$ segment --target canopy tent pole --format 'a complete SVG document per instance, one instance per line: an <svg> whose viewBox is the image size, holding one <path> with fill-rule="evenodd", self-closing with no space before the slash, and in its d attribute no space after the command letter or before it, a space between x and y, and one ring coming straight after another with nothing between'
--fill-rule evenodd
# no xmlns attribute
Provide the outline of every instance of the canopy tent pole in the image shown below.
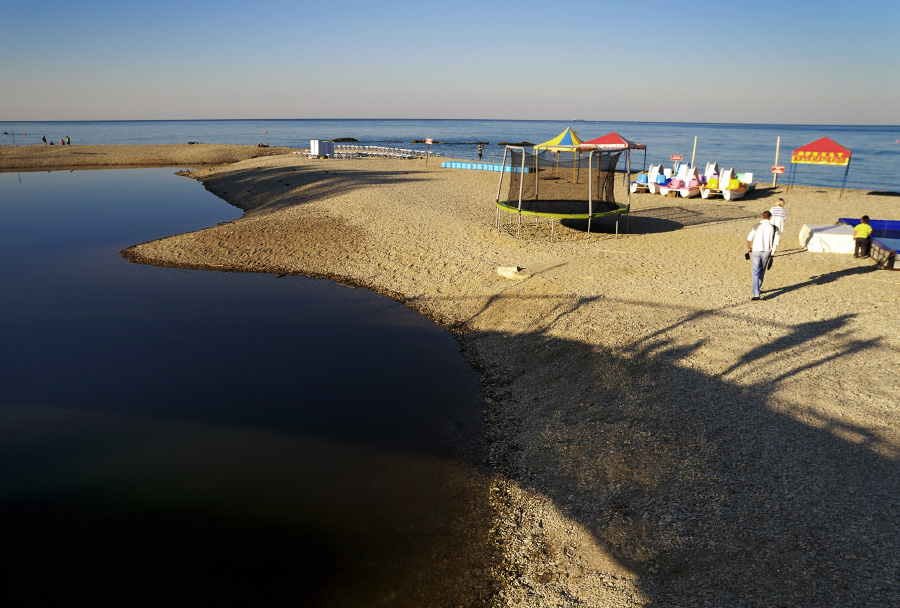
<svg viewBox="0 0 900 608"><path fill-rule="evenodd" d="M631 182L630 152L630 149L626 149L626 170L628 175L627 184L627 197L629 208L630 206Z"/></svg>
<svg viewBox="0 0 900 608"><path fill-rule="evenodd" d="M626 149L626 163L628 167L629 178L626 193L627 199L627 203L626 220L627 222L627 215L630 215L631 195L631 181L630 158L630 149ZM617 221L618 223L618 216Z"/></svg>
<svg viewBox="0 0 900 608"><path fill-rule="evenodd" d="M843 193L845 188L848 175L850 162L853 158L849 159L846 165L845 174L843 178L840 194L839 192L839 198L842 198Z"/></svg>
<svg viewBox="0 0 900 608"><path fill-rule="evenodd" d="M592 220L592 201L593 171L593 162L594 150L589 151L589 165L588 182L589 186L588 193L588 208L589 212L588 223L588 237L590 237ZM598 178L599 176L599 166L598 168Z"/></svg>
<svg viewBox="0 0 900 608"><path fill-rule="evenodd" d="M523 186L525 178L524 170L524 166L525 158L524 160L525 151L523 146L522 149L522 169L523 173L519 181L518 213L517 215L518 217L517 238L520 236L521 222L521 208L522 202Z"/></svg>
<svg viewBox="0 0 900 608"><path fill-rule="evenodd" d="M519 213L521 213L521 207L523 194L523 190L525 177L525 152L524 147L522 147L521 176L519 180L519 186L518 205Z"/></svg>

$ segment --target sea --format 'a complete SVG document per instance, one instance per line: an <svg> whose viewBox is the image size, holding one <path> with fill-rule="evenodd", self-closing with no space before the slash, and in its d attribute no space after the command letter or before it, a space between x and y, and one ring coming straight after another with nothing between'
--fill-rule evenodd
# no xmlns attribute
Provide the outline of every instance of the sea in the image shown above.
<svg viewBox="0 0 900 608"><path fill-rule="evenodd" d="M379 145L421 150L456 159L477 159L478 145L484 143L483 161L501 162L505 143L544 143L571 127L584 142L611 132L647 146L647 152L635 151L632 156L632 169L640 169L650 164L673 165L672 156L679 156L703 168L708 161L753 174L755 182L771 182L773 165L785 166L785 174L778 176L779 183L896 192L900 191L900 125L872 126L844 125L750 124L528 120L412 119L239 119L229 120L80 121L38 122L0 122L0 145L41 145L43 136L57 143L67 137L76 145L128 144L135 145L198 143L282 146L307 149L313 139L355 138L361 145ZM828 137L852 152L850 166L791 165L791 151L823 137ZM421 143L426 139L434 140L431 146Z"/></svg>

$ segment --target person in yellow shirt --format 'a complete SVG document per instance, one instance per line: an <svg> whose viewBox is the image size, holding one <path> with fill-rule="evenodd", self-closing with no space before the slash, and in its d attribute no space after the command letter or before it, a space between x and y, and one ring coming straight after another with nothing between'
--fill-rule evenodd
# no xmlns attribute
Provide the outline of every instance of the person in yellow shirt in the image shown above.
<svg viewBox="0 0 900 608"><path fill-rule="evenodd" d="M872 229L868 222L870 218L866 215L862 215L861 222L854 227L855 248L854 253L854 258L865 258L869 256L869 237L872 231Z"/></svg>

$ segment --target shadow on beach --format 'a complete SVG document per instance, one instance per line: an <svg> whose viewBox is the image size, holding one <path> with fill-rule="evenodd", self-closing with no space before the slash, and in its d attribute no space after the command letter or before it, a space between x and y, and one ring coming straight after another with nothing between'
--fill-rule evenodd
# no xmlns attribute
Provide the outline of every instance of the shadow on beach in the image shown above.
<svg viewBox="0 0 900 608"><path fill-rule="evenodd" d="M825 284L850 276L864 275L879 272L879 266L857 266L815 276L805 281L791 285L768 290L763 290L762 293L766 299L772 299L809 286ZM773 264L778 258L799 253L805 252L805 249L796 249L777 253L773 260Z"/></svg>
<svg viewBox="0 0 900 608"><path fill-rule="evenodd" d="M683 311L683 320L632 342L616 353L552 336L542 330L516 335L476 332L468 337L482 351L508 354L488 372L494 425L506 431L493 436L492 461L511 480L547 498L572 521L589 531L600 550L636 578L650 605L760 606L765 605L845 605L896 606L900 600L899 536L894 520L900 506L900 471L896 445L887 445L876 435L845 420L826 417L816 408L780 403L772 396L780 385L797 380L798 374L845 357L877 352L878 340L856 340L848 330L852 314L796 326L779 325L787 334L769 345L749 349L722 374L709 377L684 363L705 344L676 342L677 328L729 311ZM750 372L789 349L794 354L823 339L834 344L829 355L797 354L789 370L758 383L745 384ZM530 303L546 317L545 329L574 309L599 302L548 296ZM551 546L536 524L528 545L549 558L544 572L530 573L550 585L563 585L552 565L563 548ZM603 309L648 306L644 303L602 298ZM500 296L488 303L480 314L490 314L515 298ZM548 390L560 377L568 378L566 394ZM875 385L875 393L892 390Z"/></svg>
<svg viewBox="0 0 900 608"><path fill-rule="evenodd" d="M618 229L620 234L629 234L636 235L672 232L685 228L710 224L752 219L755 215L739 205L718 203L701 204L685 202L680 204L636 209L626 215L619 216ZM591 220L590 233L614 233L616 229L616 216L605 216ZM588 232L588 220L561 220L563 226L582 232Z"/></svg>
<svg viewBox="0 0 900 608"><path fill-rule="evenodd" d="M393 171L383 170L349 170L339 166L330 168L326 163L320 167L303 165L231 170L220 177L206 178L202 181L207 190L226 200L235 200L228 193L241 194L243 200L250 201L241 207L246 211L262 213L271 213L315 201L347 194L352 191L395 183L426 182L427 178L414 178L409 176L410 172L399 169Z"/></svg>

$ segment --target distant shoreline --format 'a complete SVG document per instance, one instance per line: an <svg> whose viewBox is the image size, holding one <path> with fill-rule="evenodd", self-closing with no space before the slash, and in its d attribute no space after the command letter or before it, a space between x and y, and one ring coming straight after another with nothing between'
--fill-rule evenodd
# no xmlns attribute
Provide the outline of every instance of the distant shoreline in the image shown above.
<svg viewBox="0 0 900 608"><path fill-rule="evenodd" d="M253 158L291 153L291 148L263 147L241 145L201 144L146 145L60 146L31 145L0 148L0 172L21 171L42 171L46 170L126 168L172 166L177 167L196 167L212 164L225 164Z"/></svg>

